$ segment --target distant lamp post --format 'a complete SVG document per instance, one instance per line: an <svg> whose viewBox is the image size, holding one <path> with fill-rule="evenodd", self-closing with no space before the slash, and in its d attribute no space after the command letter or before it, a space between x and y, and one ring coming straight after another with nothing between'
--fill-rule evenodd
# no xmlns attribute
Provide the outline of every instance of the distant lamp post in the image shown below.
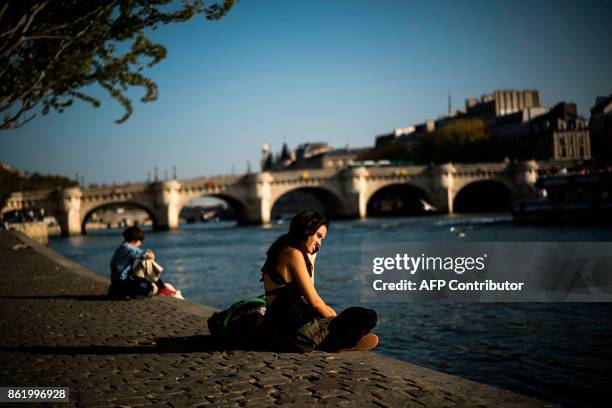
<svg viewBox="0 0 612 408"><path fill-rule="evenodd" d="M177 178L177 176L176 165L173 165L173 179L176 180Z"/></svg>

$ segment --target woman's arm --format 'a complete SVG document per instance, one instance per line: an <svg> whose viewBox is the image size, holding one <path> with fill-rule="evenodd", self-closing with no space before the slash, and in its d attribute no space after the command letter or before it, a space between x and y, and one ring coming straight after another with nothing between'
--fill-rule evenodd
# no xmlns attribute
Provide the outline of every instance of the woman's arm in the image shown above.
<svg viewBox="0 0 612 408"><path fill-rule="evenodd" d="M307 301L315 311L325 317L332 317L336 316L336 312L324 302L322 298L318 294L314 286L313 281L309 275L302 253L295 249L291 248L281 253L279 257L279 261L287 266L290 273L295 280L301 292Z"/></svg>

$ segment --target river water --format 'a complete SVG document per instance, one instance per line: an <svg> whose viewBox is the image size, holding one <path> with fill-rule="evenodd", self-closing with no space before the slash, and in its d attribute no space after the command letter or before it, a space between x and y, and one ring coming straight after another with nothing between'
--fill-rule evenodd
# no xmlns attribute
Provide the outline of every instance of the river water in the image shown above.
<svg viewBox="0 0 612 408"><path fill-rule="evenodd" d="M542 227L512 224L508 215L470 215L372 219L333 222L316 261L316 286L322 297L337 311L358 304L378 311L380 321L376 330L382 340L377 352L416 364L570 406L604 406L608 399L607 390L612 381L612 303L404 303L388 302L362 303L360 297L359 270L361 243L367 241L396 242L493 242L612 241L612 228L601 226ZM147 232L145 246L154 250L158 260L165 268L164 279L180 289L189 300L222 308L241 298L261 294L260 270L266 250L276 237L287 230L288 224L265 227L238 227L229 221L216 223L183 225L175 231ZM50 247L76 262L104 276L109 276L108 262L114 250L121 242L120 230L102 230L80 237L50 239Z"/></svg>

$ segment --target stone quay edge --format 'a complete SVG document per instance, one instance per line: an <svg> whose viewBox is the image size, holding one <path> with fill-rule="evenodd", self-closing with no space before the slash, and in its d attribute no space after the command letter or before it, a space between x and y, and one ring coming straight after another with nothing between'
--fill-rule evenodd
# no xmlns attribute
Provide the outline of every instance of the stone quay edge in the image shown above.
<svg viewBox="0 0 612 408"><path fill-rule="evenodd" d="M114 301L105 298L109 280L74 263L22 234L0 230L0 369L0 386L50 386L69 387L71 401L57 406L129 406L158 406L179 407L202 406L268 406L277 405L300 406L316 404L387 407L549 407L553 404L382 356L374 352L312 353L303 354L224 349L209 336L206 320L216 309L207 306L167 297L158 297L136 301Z"/></svg>

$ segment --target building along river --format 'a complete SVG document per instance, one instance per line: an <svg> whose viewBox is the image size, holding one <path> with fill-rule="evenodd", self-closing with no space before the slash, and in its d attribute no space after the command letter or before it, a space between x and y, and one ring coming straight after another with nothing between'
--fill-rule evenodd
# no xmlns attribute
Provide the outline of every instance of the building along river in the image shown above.
<svg viewBox="0 0 612 408"><path fill-rule="evenodd" d="M359 268L362 242L536 242L573 241L577 242L612 241L612 228L600 226L546 226L514 225L508 215L444 216L385 218L333 222L316 261L316 287L323 298L338 311L355 304L376 309L379 315L378 333L382 339L377 352L434 369L570 406L603 406L612 372L612 303L407 303L389 302L363 303L360 298ZM164 279L179 288L188 300L223 308L241 298L263 293L260 270L267 249L276 237L288 229L287 223L266 227L238 227L232 222L182 225L177 231L148 232L144 246L155 251L158 260L165 268ZM121 229L95 231L86 236L50 239L50 247L76 262L104 276L109 276L109 259L121 240Z"/></svg>

